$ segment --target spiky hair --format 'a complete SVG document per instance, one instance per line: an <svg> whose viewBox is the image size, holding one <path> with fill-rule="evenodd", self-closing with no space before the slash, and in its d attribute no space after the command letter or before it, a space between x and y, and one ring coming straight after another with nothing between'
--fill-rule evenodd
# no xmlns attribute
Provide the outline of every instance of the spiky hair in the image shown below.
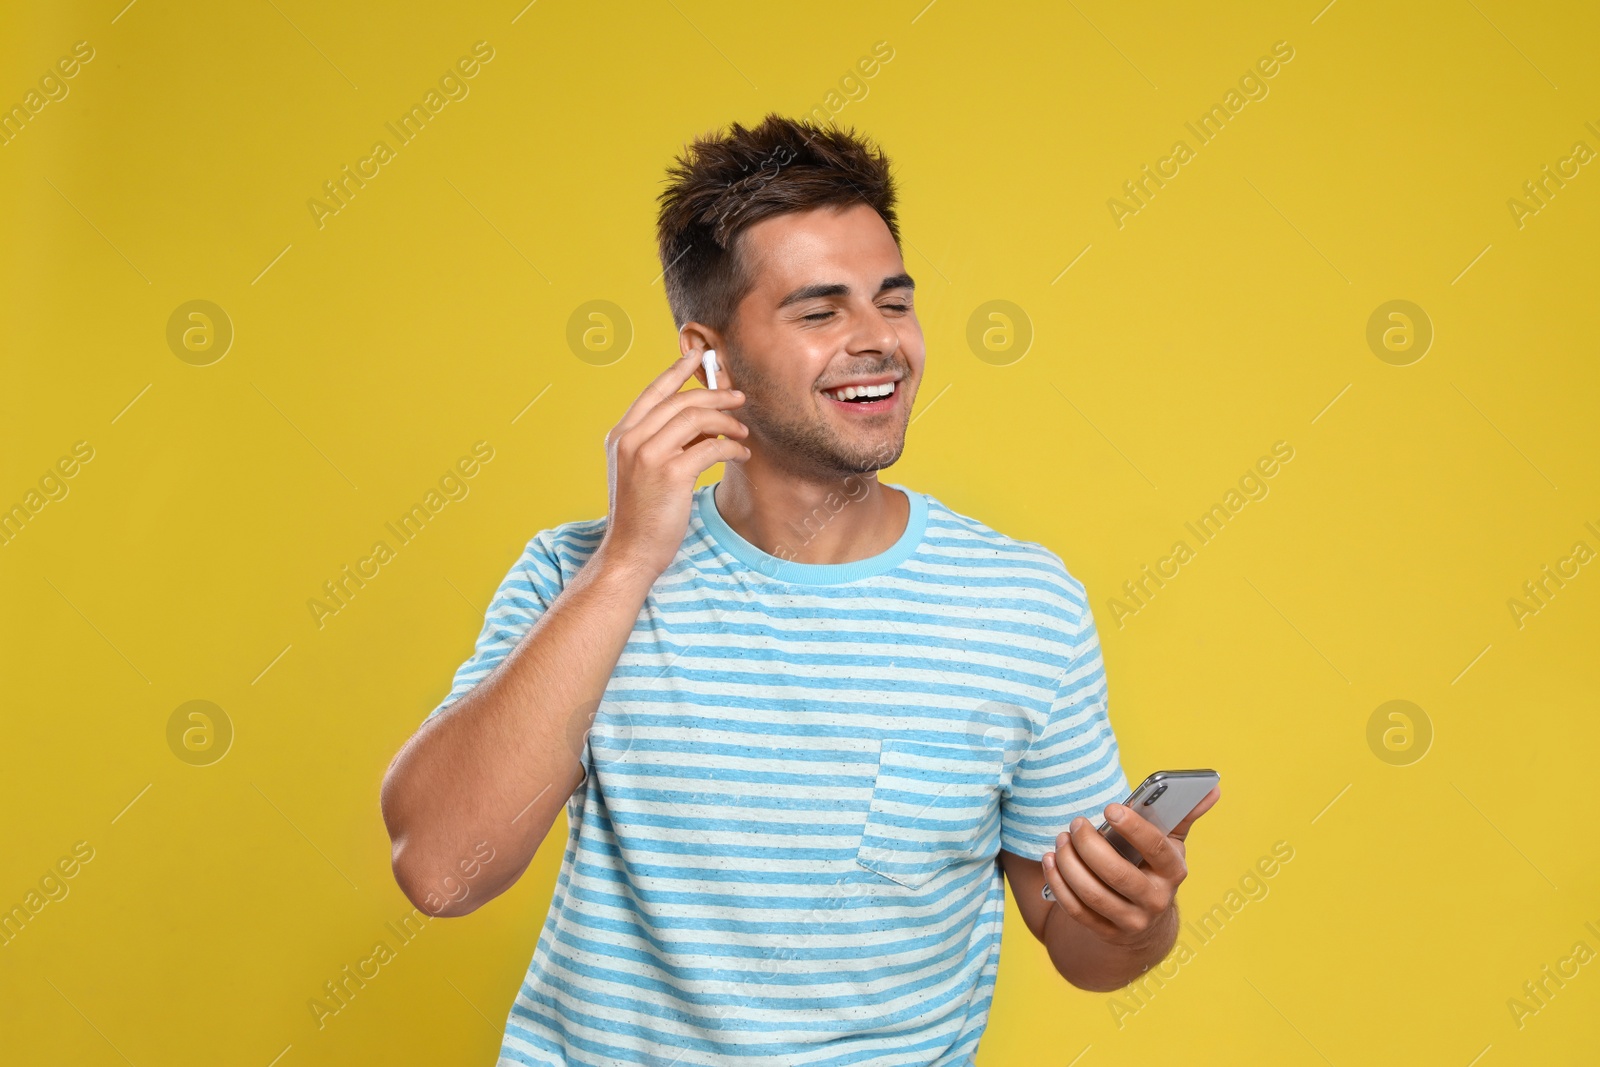
<svg viewBox="0 0 1600 1067"><path fill-rule="evenodd" d="M658 247L667 298L677 327L693 320L731 334L735 309L754 283L740 254L738 238L750 226L772 216L824 206L866 203L880 214L898 246L900 241L895 210L896 193L888 158L877 146L855 132L772 114L752 129L733 122L725 132L714 132L692 141L669 167L666 188L659 196Z"/></svg>

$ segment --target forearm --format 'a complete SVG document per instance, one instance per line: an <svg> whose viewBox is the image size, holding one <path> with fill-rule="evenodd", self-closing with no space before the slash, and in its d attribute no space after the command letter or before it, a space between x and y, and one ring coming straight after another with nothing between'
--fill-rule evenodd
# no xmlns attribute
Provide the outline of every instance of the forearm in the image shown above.
<svg viewBox="0 0 1600 1067"><path fill-rule="evenodd" d="M1088 991L1107 992L1122 988L1147 969L1164 959L1175 942L1179 924L1177 904L1175 900L1136 942L1128 944L1115 944L1104 941L1058 906L1052 906L1046 916L1044 941L1053 964L1061 975L1074 986Z"/></svg>
<svg viewBox="0 0 1600 1067"><path fill-rule="evenodd" d="M581 750L595 711L654 578L634 568L608 565L602 546L496 670L443 712L422 726L395 758L383 782L382 810L392 841L394 874L409 899L435 914L465 914L508 888L525 870L565 803L583 778ZM492 848L493 860L480 866L469 861L482 841ZM464 895L454 893L468 869L472 874Z"/></svg>

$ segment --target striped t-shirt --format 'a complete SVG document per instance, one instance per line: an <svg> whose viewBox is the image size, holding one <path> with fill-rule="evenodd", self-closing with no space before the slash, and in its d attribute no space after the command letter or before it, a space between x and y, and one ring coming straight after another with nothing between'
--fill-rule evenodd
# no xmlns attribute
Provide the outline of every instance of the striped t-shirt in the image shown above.
<svg viewBox="0 0 1600 1067"><path fill-rule="evenodd" d="M1083 587L1048 548L1007 537L913 491L905 533L884 553L847 564L801 564L769 555L737 535L719 515L710 486L696 489L689 529L672 563L652 585L580 749L587 777L566 804L569 833L550 909L504 1032L499 1064L804 1065L969 1065L987 1021L997 971L1005 897L997 849L1038 861L1076 815L1094 818L1128 791L1110 723L1099 640ZM535 535L500 586L475 646L435 715L493 671L599 545L605 519L567 523ZM831 505L794 531L798 543L832 518Z"/></svg>

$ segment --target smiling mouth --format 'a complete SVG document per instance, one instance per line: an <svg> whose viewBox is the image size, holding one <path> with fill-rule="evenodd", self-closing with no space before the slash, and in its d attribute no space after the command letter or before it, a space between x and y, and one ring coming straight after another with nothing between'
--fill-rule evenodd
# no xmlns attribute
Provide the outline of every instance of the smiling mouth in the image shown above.
<svg viewBox="0 0 1600 1067"><path fill-rule="evenodd" d="M865 386L849 386L831 390L824 390L823 395L842 408L862 414L884 411L894 406L899 392L899 382L888 382L877 385Z"/></svg>

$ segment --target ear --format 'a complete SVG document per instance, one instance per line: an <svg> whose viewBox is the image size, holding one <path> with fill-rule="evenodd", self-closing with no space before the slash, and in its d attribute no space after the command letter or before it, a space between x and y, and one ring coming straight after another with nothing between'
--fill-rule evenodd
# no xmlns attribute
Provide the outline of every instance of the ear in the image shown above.
<svg viewBox="0 0 1600 1067"><path fill-rule="evenodd" d="M680 327L679 334L680 354L686 355L692 351L702 353L707 349L716 349L720 354L722 350L722 340L719 332L701 323L692 321ZM703 367L697 366L693 376L703 386L708 385ZM720 366L725 369L726 365L724 361Z"/></svg>

